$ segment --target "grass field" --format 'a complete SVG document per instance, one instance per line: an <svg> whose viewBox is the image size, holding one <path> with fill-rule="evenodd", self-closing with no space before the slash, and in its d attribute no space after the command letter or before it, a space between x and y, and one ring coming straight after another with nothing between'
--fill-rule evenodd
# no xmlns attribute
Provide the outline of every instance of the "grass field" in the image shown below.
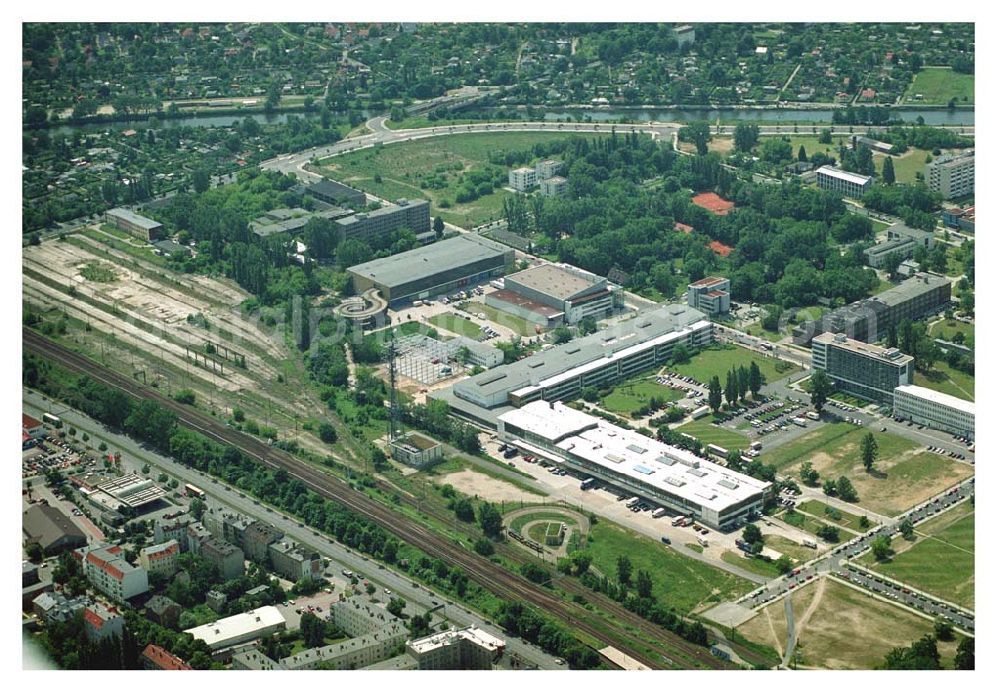
<svg viewBox="0 0 1000 689"><path fill-rule="evenodd" d="M800 463L809 459L823 480L829 478L836 479L842 475L850 479L859 497L859 505L880 514L895 515L957 483L972 473L970 466L923 451L923 447L904 437L890 433L875 433L879 454L873 473L866 472L860 460L860 441L869 430L838 421L837 423L827 423L795 440L763 455L763 460L797 479Z"/></svg>
<svg viewBox="0 0 1000 689"><path fill-rule="evenodd" d="M707 385L714 374L718 376L724 384L726 374L730 369L741 365L749 367L751 361L755 361L768 382L772 382L802 368L794 367L782 373L778 372L776 365L782 361L773 357L767 357L742 347L733 346L707 349L702 350L692 357L689 363L670 367L682 375L692 377Z"/></svg>
<svg viewBox="0 0 1000 689"><path fill-rule="evenodd" d="M587 548L593 559L592 564L602 573L614 579L617 575L617 559L622 555L629 557L633 566L633 579L637 570L642 569L649 571L653 581L653 596L659 602L686 614L706 604L736 598L754 588L753 583L709 565L679 554L649 538L640 536L602 519L590 531L592 539Z"/></svg>
<svg viewBox="0 0 1000 689"><path fill-rule="evenodd" d="M807 156L812 156L815 152L824 153L834 157L838 157L838 153L841 143L849 147L851 142L850 137L845 135L838 135L832 136L832 141L828 144L819 143L818 135L804 135L800 136L792 135L788 137L792 147L792 155L797 159L798 151L801 146L805 146ZM767 137L761 137L760 141L764 141ZM806 127L800 127L800 129L806 129ZM817 128L818 131L823 128Z"/></svg>
<svg viewBox="0 0 1000 689"><path fill-rule="evenodd" d="M488 320L496 324L506 327L523 336L528 337L533 337L539 333L536 329L536 324L530 322L518 316L500 311L494 307L481 302L471 301L463 304L460 308L471 313L481 313L485 315Z"/></svg>
<svg viewBox="0 0 1000 689"><path fill-rule="evenodd" d="M468 203L455 203L456 194L465 173L488 168L488 153L494 150L527 150L536 144L565 139L571 133L525 132L490 132L462 134L391 144L391 150L381 147L354 152L321 161L319 170L328 176L384 198L422 198L431 201L433 215L439 215L446 221L468 228L501 216L503 198L510 193L499 188ZM442 178L445 182L443 188L431 188L425 183L435 178ZM441 201L447 199L453 206L441 209Z"/></svg>
<svg viewBox="0 0 1000 689"><path fill-rule="evenodd" d="M553 522L560 523L566 523L569 525L574 525L573 520L565 514L551 510L547 511L540 508L537 512L533 512L516 517L510 523L509 528L520 534L524 526L534 521L543 520L547 523ZM520 509L516 505L514 509ZM543 531L543 543L544 541L544 529Z"/></svg>
<svg viewBox="0 0 1000 689"><path fill-rule="evenodd" d="M709 417L705 417L679 426L675 430L694 436L704 443L718 445L727 449L741 449L749 446L749 439L746 435L718 426L713 425Z"/></svg>
<svg viewBox="0 0 1000 689"><path fill-rule="evenodd" d="M428 322L438 327L457 334L472 338L477 338L481 333L481 327L475 321L471 321L453 314L438 314L428 318Z"/></svg>
<svg viewBox="0 0 1000 689"><path fill-rule="evenodd" d="M798 666L832 669L873 669L883 662L885 655L894 647L907 646L925 634L933 633L933 622L894 605L881 601L828 577L794 592L791 597L798 636ZM754 642L772 646L779 654L784 652L787 631L783 601L777 601L764 608L758 615L737 628L738 633ZM938 642L942 667L952 668L957 642Z"/></svg>
<svg viewBox="0 0 1000 689"><path fill-rule="evenodd" d="M954 97L959 105L970 105L974 103L975 77L971 74L961 74L948 67L926 67L917 74L904 96L904 101L931 104L946 104ZM910 101L911 97L921 93L923 97L920 101Z"/></svg>
<svg viewBox="0 0 1000 689"><path fill-rule="evenodd" d="M661 385L654 380L637 377L616 385L611 393L602 399L601 404L608 412L628 415L645 405L652 396L656 396L666 401L673 401L683 397L683 393L674 388Z"/></svg>
<svg viewBox="0 0 1000 689"><path fill-rule="evenodd" d="M917 179L916 172L925 173L926 167L926 159L930 151L912 147L900 156L893 156L893 169L897 183L914 183ZM886 156L882 154L872 154L876 172L881 175Z"/></svg>
<svg viewBox="0 0 1000 689"><path fill-rule="evenodd" d="M781 517L782 521L812 534L817 535L819 530L827 526L827 523L822 521L815 517L810 515L806 515L798 511L791 512L785 511ZM838 528L836 540L831 543L839 543L844 541L853 536L854 534ZM817 536L817 542L822 539Z"/></svg>
<svg viewBox="0 0 1000 689"><path fill-rule="evenodd" d="M727 550L722 553L721 559L725 562L742 568L749 572L761 575L770 578L774 578L780 576L780 572L777 567L773 562L759 558L751 558L745 557L737 551Z"/></svg>
<svg viewBox="0 0 1000 689"><path fill-rule="evenodd" d="M934 364L933 370L929 372L916 371L914 378L914 383L921 386L928 387L965 400L974 401L975 397L975 382L974 378L965 373L955 370L943 361L939 361Z"/></svg>
<svg viewBox="0 0 1000 689"><path fill-rule="evenodd" d="M861 559L862 564L900 581L970 609L974 607L975 559L974 547L975 515L973 506L967 501L952 509L915 527L916 539L911 543L898 536L891 542L896 553L889 562L878 563L870 552Z"/></svg>
<svg viewBox="0 0 1000 689"><path fill-rule="evenodd" d="M834 518L834 516L827 512L827 505L818 500L808 500L801 503L797 506L798 510L817 517L834 525L860 533L866 530L861 525L859 516L840 510L839 510L839 518Z"/></svg>
<svg viewBox="0 0 1000 689"><path fill-rule="evenodd" d="M747 333L756 337L765 339L771 342L779 342L784 337L783 333L766 330L758 323L756 323L746 328Z"/></svg>
<svg viewBox="0 0 1000 689"><path fill-rule="evenodd" d="M818 550L804 546L780 535L766 534L764 538L765 545L787 556L797 563L806 562L816 557Z"/></svg>
<svg viewBox="0 0 1000 689"><path fill-rule="evenodd" d="M950 341L957 333L962 332L965 339L964 345L974 347L975 328L973 324L965 323L951 319L945 319L935 323L930 327L929 332L932 337L944 339Z"/></svg>

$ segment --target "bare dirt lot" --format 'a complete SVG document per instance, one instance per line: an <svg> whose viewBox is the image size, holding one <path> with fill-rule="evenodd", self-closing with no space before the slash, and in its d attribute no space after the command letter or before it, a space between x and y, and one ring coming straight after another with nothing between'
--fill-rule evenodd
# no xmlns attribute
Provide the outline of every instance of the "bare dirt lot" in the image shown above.
<svg viewBox="0 0 1000 689"><path fill-rule="evenodd" d="M490 501L519 502L538 502L538 496L508 483L467 468L461 471L447 474L434 480L438 483L452 485L456 490L467 495L476 496Z"/></svg>

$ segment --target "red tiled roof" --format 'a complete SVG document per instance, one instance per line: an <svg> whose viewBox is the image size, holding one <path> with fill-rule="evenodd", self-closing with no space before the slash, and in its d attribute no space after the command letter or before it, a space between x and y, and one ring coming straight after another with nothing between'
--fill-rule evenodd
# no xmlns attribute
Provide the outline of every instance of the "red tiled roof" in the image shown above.
<svg viewBox="0 0 1000 689"><path fill-rule="evenodd" d="M156 560L176 555L179 551L179 547L177 543L174 543L169 546L161 550L152 552L147 555L150 560Z"/></svg>
<svg viewBox="0 0 1000 689"><path fill-rule="evenodd" d="M150 661L161 670L192 670L191 666L178 657L172 654L161 647L150 643L143 651L142 656Z"/></svg>
<svg viewBox="0 0 1000 689"><path fill-rule="evenodd" d="M710 297L714 298L717 297L724 296L728 293L721 291L717 290L713 290L709 292L708 291L707 296Z"/></svg>
<svg viewBox="0 0 1000 689"><path fill-rule="evenodd" d="M732 247L728 246L717 241L713 240L706 245L718 255L724 258L728 257L732 251Z"/></svg>
<svg viewBox="0 0 1000 689"><path fill-rule="evenodd" d="M97 567L103 570L116 579L121 580L124 578L124 573L119 569L94 552L89 552L86 557L87 561ZM112 549L107 549L105 552L112 554ZM121 550L115 546L119 551Z"/></svg>
<svg viewBox="0 0 1000 689"><path fill-rule="evenodd" d="M703 278L691 284L691 286L700 287L708 286L716 284L720 284L724 279L716 276L712 276Z"/></svg>
<svg viewBox="0 0 1000 689"><path fill-rule="evenodd" d="M734 207L734 203L723 198L713 192L706 192L695 195L692 199L692 203L718 215L725 215Z"/></svg>
<svg viewBox="0 0 1000 689"><path fill-rule="evenodd" d="M40 421L26 414L22 414L22 428L26 430L30 430L42 425Z"/></svg>
<svg viewBox="0 0 1000 689"><path fill-rule="evenodd" d="M90 608L85 608L83 614L84 621L88 623L93 627L98 630L102 628L105 622L103 618Z"/></svg>

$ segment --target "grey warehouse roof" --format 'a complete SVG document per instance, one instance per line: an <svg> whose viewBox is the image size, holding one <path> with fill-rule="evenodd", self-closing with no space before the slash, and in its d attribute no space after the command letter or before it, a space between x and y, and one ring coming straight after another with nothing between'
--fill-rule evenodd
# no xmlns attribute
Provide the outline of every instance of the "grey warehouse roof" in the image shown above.
<svg viewBox="0 0 1000 689"><path fill-rule="evenodd" d="M119 207L107 211L107 214L116 217L123 219L145 229L153 229L162 227L161 223L136 213L126 208Z"/></svg>
<svg viewBox="0 0 1000 689"><path fill-rule="evenodd" d="M553 264L543 264L508 276L505 280L515 282L559 300L567 300L603 281L595 276L595 280L588 280L584 277L569 270Z"/></svg>
<svg viewBox="0 0 1000 689"><path fill-rule="evenodd" d="M488 239L471 234L462 235L388 257L374 260L348 268L348 272L371 279L380 284L391 288L438 274L464 264L495 257L503 256L510 249Z"/></svg>

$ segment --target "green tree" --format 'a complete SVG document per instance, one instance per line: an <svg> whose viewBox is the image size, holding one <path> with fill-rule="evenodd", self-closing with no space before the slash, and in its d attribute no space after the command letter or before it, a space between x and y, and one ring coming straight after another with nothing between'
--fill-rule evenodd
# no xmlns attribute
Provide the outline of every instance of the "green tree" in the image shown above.
<svg viewBox="0 0 1000 689"><path fill-rule="evenodd" d="M44 558L44 552L42 547L38 542L32 541L25 546L25 552L31 562L36 563L40 563Z"/></svg>
<svg viewBox="0 0 1000 689"><path fill-rule="evenodd" d="M792 560L788 556L783 554L775 562L776 567L781 574L786 574L792 570L794 566Z"/></svg>
<svg viewBox="0 0 1000 689"><path fill-rule="evenodd" d="M325 645L325 626L324 622L311 612L306 612L301 616L300 623L300 628L305 646L309 648L316 648Z"/></svg>
<svg viewBox="0 0 1000 689"><path fill-rule="evenodd" d="M877 560L881 562L888 561L893 555L890 538L886 536L879 536L872 540L871 547L872 553Z"/></svg>
<svg viewBox="0 0 1000 689"><path fill-rule="evenodd" d="M472 523L475 519L475 512L471 500L468 498L463 498L455 502L454 510L459 520Z"/></svg>
<svg viewBox="0 0 1000 689"><path fill-rule="evenodd" d="M946 619L939 619L935 621L934 630L936 639L943 641L950 641L954 639L954 627Z"/></svg>
<svg viewBox="0 0 1000 689"><path fill-rule="evenodd" d="M743 540L750 544L764 541L763 535L759 527L755 524L750 523L746 526L742 535Z"/></svg>
<svg viewBox="0 0 1000 689"><path fill-rule="evenodd" d="M833 543L837 542L839 539L839 530L835 527L831 525L825 525L817 530L816 534L825 541Z"/></svg>
<svg viewBox="0 0 1000 689"><path fill-rule="evenodd" d="M628 586L630 583L633 566L629 557L625 555L620 555L617 559L617 567L618 581L624 586Z"/></svg>
<svg viewBox="0 0 1000 689"><path fill-rule="evenodd" d="M764 376L756 362L757 361L751 361L749 370L748 387L753 397L756 398L765 381Z"/></svg>
<svg viewBox="0 0 1000 689"><path fill-rule="evenodd" d="M690 362L691 358L691 351L684 343L677 343L672 350L672 360L675 365L682 365Z"/></svg>
<svg viewBox="0 0 1000 689"><path fill-rule="evenodd" d="M198 498L193 498L189 505L189 512L194 520L200 521L206 507L204 501Z"/></svg>
<svg viewBox="0 0 1000 689"><path fill-rule="evenodd" d="M975 641L973 637L963 637L959 642L954 662L954 666L956 670L975 670L974 649Z"/></svg>
<svg viewBox="0 0 1000 689"><path fill-rule="evenodd" d="M492 504L488 502L483 502L479 508L479 522L481 527L486 535L492 538L498 538L502 530L502 516L497 508Z"/></svg>
<svg viewBox="0 0 1000 689"><path fill-rule="evenodd" d="M741 123L735 126L733 137L735 150L745 153L750 153L757 143L759 135L759 126L755 124Z"/></svg>
<svg viewBox="0 0 1000 689"><path fill-rule="evenodd" d="M800 479L808 486L817 486L821 475L813 466L811 461L805 460L800 467Z"/></svg>
<svg viewBox="0 0 1000 689"><path fill-rule="evenodd" d="M808 162L808 157L804 145L800 145L799 150L798 148L797 158L799 162Z"/></svg>
<svg viewBox="0 0 1000 689"><path fill-rule="evenodd" d="M439 216L435 216L433 224L433 230L437 239L441 239L444 233L445 227L443 219Z"/></svg>
<svg viewBox="0 0 1000 689"><path fill-rule="evenodd" d="M597 331L597 320L592 316L586 316L579 321L577 325L581 335L591 334Z"/></svg>
<svg viewBox="0 0 1000 689"><path fill-rule="evenodd" d="M837 496L837 484L835 480L831 479L828 479L824 481L822 489L825 494L829 496Z"/></svg>
<svg viewBox="0 0 1000 689"><path fill-rule="evenodd" d="M836 491L838 496L843 500L847 502L856 502L858 498L855 490L850 480L845 476L840 476L837 481L837 486Z"/></svg>
<svg viewBox="0 0 1000 689"><path fill-rule="evenodd" d="M811 388L810 395L811 402L817 413L822 412L824 406L829 396L833 390L832 382L824 371L818 370L811 375L810 380L810 384Z"/></svg>
<svg viewBox="0 0 1000 689"><path fill-rule="evenodd" d="M198 166L192 173L192 185L195 192L202 193L209 189L210 179L209 171L204 166Z"/></svg>
<svg viewBox="0 0 1000 689"><path fill-rule="evenodd" d="M734 405L738 398L736 381L734 371L731 370L727 372L726 381L724 392L725 400L730 406Z"/></svg>
<svg viewBox="0 0 1000 689"><path fill-rule="evenodd" d="M862 515L859 520L859 524L860 528L866 530L870 528L871 522L867 515Z"/></svg>
<svg viewBox="0 0 1000 689"><path fill-rule="evenodd" d="M406 606L406 602L404 599L393 596L390 600L386 607L388 612L398 618L403 617L403 612Z"/></svg>
<svg viewBox="0 0 1000 689"><path fill-rule="evenodd" d="M889 185L893 185L896 179L895 176L893 160L890 156L887 156L884 161L882 169L882 179L884 184Z"/></svg>
<svg viewBox="0 0 1000 689"><path fill-rule="evenodd" d="M878 447L877 442L873 434L870 432L862 439L861 446L862 462L867 472L872 472L875 461L878 455Z"/></svg>
<svg viewBox="0 0 1000 689"><path fill-rule="evenodd" d="M678 135L682 141L689 141L695 145L698 155L703 156L708 154L708 144L712 139L708 122L694 122L681 128Z"/></svg>
<svg viewBox="0 0 1000 689"><path fill-rule="evenodd" d="M708 403L713 412L717 413L722 403L722 390L720 381L717 375L712 377L709 386Z"/></svg>
<svg viewBox="0 0 1000 689"><path fill-rule="evenodd" d="M640 598L652 598L653 582L650 574L647 570L641 569L636 572L636 589Z"/></svg>
<svg viewBox="0 0 1000 689"><path fill-rule="evenodd" d="M320 423L317 429L317 433L319 437L324 443L331 444L337 443L338 435L334 426L329 422L325 421Z"/></svg>
<svg viewBox="0 0 1000 689"><path fill-rule="evenodd" d="M825 128L820 131L818 138L818 142L822 144L832 144L832 134L831 129Z"/></svg>
<svg viewBox="0 0 1000 689"><path fill-rule="evenodd" d="M904 519L899 523L898 528L900 532L904 539L909 540L913 539L914 532L914 528L912 522L908 519Z"/></svg>
<svg viewBox="0 0 1000 689"><path fill-rule="evenodd" d="M473 545L475 552L480 555L486 557L493 555L494 549L492 542L485 538L478 538Z"/></svg>
<svg viewBox="0 0 1000 689"><path fill-rule="evenodd" d="M565 325L560 325L553 330L553 340L555 344L563 344L572 340L573 334L571 330Z"/></svg>

